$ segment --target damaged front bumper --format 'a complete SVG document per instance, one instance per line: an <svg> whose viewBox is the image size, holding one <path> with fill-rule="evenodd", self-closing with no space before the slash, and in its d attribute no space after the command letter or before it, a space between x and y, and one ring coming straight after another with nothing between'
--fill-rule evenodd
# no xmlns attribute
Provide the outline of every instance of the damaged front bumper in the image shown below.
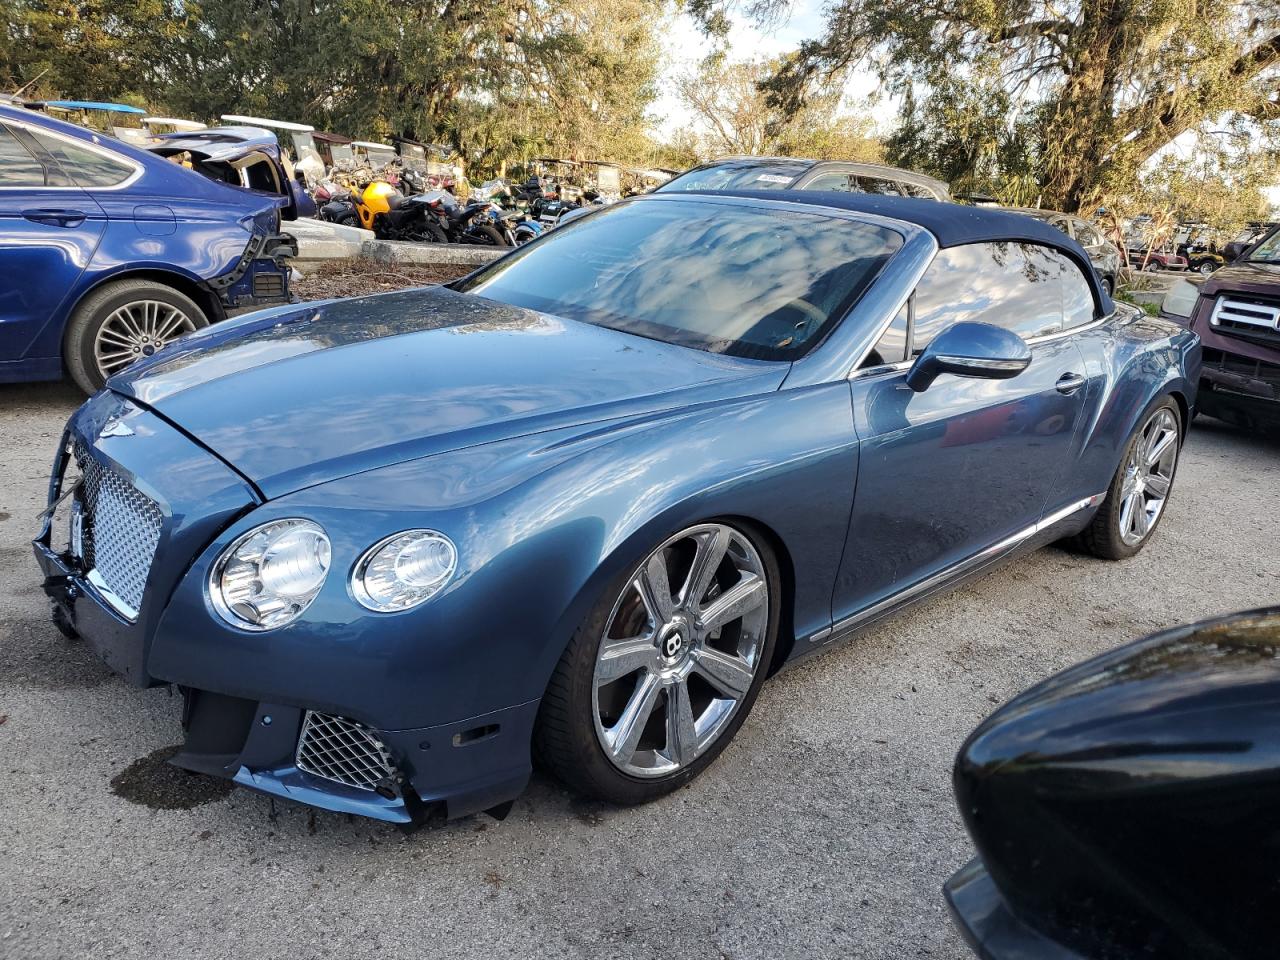
<svg viewBox="0 0 1280 960"><path fill-rule="evenodd" d="M332 697L316 696L306 677L286 671L272 678L246 665L233 637L210 615L207 623L194 612L170 616L175 589L191 574L192 563L225 528L261 503L252 488L232 469L147 410L108 391L91 399L74 415L57 453L42 528L32 544L56 625L66 636L83 639L107 665L138 687L175 683L183 693L186 743L172 762L187 769L226 778L260 792L328 809L407 825L437 816L451 818L486 811L502 817L531 774L530 746L538 705L536 700L453 722L399 729L375 698L336 704L346 685L337 682ZM154 553L144 571L145 587L136 595L120 582L132 567L112 566L118 552L95 551L96 524L102 510L111 509L114 537L132 521L121 513L135 494L155 507ZM218 655L204 658L176 654L174 650L197 633L206 633ZM336 657L320 670L353 665ZM103 474L111 474L111 494L103 493ZM248 652L262 657L270 652L256 645ZM326 643L322 630L313 643Z"/></svg>

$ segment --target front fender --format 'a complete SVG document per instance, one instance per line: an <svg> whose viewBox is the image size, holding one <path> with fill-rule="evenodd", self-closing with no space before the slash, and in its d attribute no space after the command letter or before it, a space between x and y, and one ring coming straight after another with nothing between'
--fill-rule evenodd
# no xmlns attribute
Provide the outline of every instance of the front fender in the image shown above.
<svg viewBox="0 0 1280 960"><path fill-rule="evenodd" d="M169 603L152 650L150 669L155 677L231 695L333 711L388 731L447 723L540 698L568 640L608 582L641 559L658 540L682 526L713 516L742 516L770 528L791 556L796 586L792 609L797 631L808 633L830 623L831 580L844 544L858 461L847 386L844 382L689 408L679 413L582 429L559 430L410 461L312 487L262 505L224 531L194 563ZM241 631L224 624L208 605L204 586L213 561L226 544L250 527L288 515L320 521L332 538L332 570L317 600L297 622L266 634ZM438 529L452 538L460 551L457 573L443 592L416 609L394 614L375 614L357 605L349 590L349 572L365 548L392 532L417 527Z"/></svg>

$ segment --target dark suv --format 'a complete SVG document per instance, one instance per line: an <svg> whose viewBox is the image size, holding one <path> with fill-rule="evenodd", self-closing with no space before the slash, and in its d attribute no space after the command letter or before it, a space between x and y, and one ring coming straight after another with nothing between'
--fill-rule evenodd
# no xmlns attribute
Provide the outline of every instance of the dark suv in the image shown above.
<svg viewBox="0 0 1280 960"><path fill-rule="evenodd" d="M682 173L657 188L656 192L755 190L814 190L913 197L942 201L951 201L950 188L946 183L919 173L879 164L769 157L730 157L700 165Z"/></svg>
<svg viewBox="0 0 1280 960"><path fill-rule="evenodd" d="M1238 425L1253 428L1280 428L1280 226L1274 226L1232 264L1217 271L1199 285L1183 280L1176 282L1164 299L1160 314L1191 329L1203 339L1203 358L1198 406L1202 412Z"/></svg>

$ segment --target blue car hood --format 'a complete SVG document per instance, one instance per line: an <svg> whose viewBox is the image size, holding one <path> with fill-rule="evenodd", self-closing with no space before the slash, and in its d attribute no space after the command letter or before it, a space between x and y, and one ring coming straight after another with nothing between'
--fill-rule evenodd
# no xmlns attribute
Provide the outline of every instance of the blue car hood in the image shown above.
<svg viewBox="0 0 1280 960"><path fill-rule="evenodd" d="M422 456L531 433L671 410L690 404L777 390L788 365L735 358L680 347L436 287L266 311L209 327L113 378L109 387L159 412L237 469L269 498L331 479Z"/></svg>

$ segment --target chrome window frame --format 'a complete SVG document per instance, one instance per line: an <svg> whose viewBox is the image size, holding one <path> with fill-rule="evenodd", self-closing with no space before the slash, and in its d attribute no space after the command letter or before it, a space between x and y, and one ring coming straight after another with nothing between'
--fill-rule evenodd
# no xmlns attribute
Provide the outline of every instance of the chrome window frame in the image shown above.
<svg viewBox="0 0 1280 960"><path fill-rule="evenodd" d="M123 180L110 186L95 186L85 187L77 184L70 186L0 185L0 190L50 191L107 192L123 190L137 182L145 171L145 167L136 160L119 153L104 145L40 125L14 118L6 114L0 114L0 123L18 128L30 135L45 135L98 154L132 168L132 172ZM72 171L65 171L66 175L74 181L75 177Z"/></svg>

